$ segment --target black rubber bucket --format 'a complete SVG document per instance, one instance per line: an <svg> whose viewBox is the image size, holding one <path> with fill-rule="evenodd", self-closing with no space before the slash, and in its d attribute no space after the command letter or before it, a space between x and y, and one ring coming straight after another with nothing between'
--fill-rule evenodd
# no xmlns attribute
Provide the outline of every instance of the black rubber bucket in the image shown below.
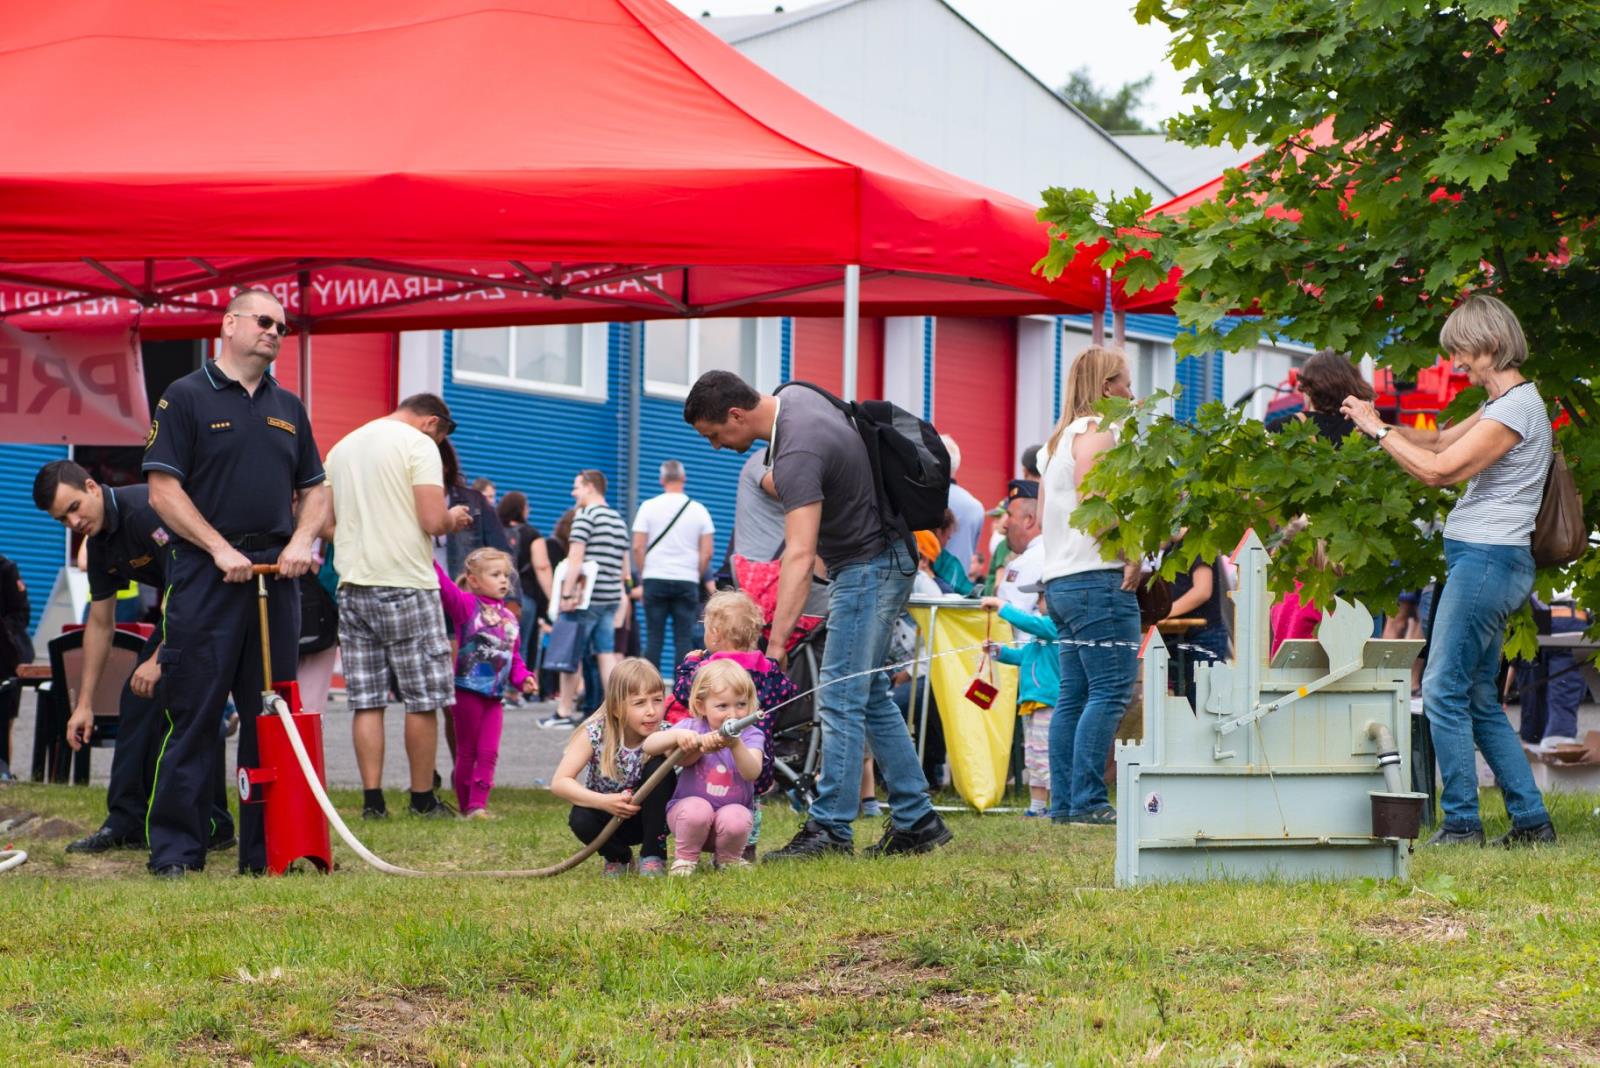
<svg viewBox="0 0 1600 1068"><path fill-rule="evenodd" d="M1395 793L1378 791L1370 791L1369 795L1371 802L1372 836L1382 838L1416 839L1419 834L1427 797L1426 793L1412 792Z"/></svg>

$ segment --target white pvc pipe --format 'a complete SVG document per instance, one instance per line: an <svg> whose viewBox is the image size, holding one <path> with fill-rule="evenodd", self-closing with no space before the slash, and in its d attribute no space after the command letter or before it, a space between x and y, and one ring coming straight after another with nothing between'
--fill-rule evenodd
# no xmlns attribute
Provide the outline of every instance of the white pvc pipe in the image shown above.
<svg viewBox="0 0 1600 1068"><path fill-rule="evenodd" d="M860 266L852 264L846 267L843 318L843 378L841 398L847 402L855 400L858 370L859 315L860 311Z"/></svg>
<svg viewBox="0 0 1600 1068"><path fill-rule="evenodd" d="M0 850L0 874L13 869L28 861L28 855L25 850Z"/></svg>

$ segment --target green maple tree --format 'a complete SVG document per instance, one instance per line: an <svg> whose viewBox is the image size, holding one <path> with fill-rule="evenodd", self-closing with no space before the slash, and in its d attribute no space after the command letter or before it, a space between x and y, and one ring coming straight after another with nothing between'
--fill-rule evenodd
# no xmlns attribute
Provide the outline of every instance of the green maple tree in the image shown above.
<svg viewBox="0 0 1600 1068"><path fill-rule="evenodd" d="M1063 270L1081 243L1108 242L1102 261L1134 293L1160 285L1174 266L1183 272L1175 311L1188 331L1175 342L1180 354L1237 351L1276 337L1373 356L1403 379L1439 358L1438 332L1455 299L1473 288L1495 292L1519 314L1532 353L1523 370L1566 420L1557 437L1582 492L1591 524L1600 520L1600 438L1594 389L1600 373L1600 274L1595 264L1600 198L1600 5L1557 0L1139 0L1137 18L1165 24L1173 34L1169 58L1208 102L1169 122L1168 135L1193 145L1266 144L1262 157L1226 175L1218 196L1177 215L1150 217L1147 192L1105 201L1084 190L1047 189L1040 217L1051 225L1052 243L1038 268L1049 276ZM1240 412L1208 405L1190 426L1147 412L1127 422L1120 442L1092 477L1101 496L1080 513L1119 548L1149 551L1179 526L1189 528L1184 558L1230 550L1246 524L1265 531L1306 515L1310 528L1285 540L1272 568L1276 586L1301 577L1320 598L1340 588L1379 609L1443 570L1437 535L1426 528L1454 498L1410 480L1388 456L1354 440L1338 451L1297 430L1273 439ZM1541 572L1541 590L1576 587L1581 603L1600 608L1600 549L1561 572ZM1314 539L1323 539L1338 571L1315 572L1307 564ZM1482 399L1470 391L1451 410L1457 416Z"/></svg>

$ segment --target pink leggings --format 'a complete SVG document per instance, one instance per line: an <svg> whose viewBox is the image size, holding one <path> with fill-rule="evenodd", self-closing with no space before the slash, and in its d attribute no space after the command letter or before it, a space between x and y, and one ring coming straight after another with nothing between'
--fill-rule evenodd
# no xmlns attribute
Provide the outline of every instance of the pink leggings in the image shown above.
<svg viewBox="0 0 1600 1068"><path fill-rule="evenodd" d="M456 744L454 767L451 778L459 809L463 814L485 807L492 788L503 728L503 706L500 700L457 689L453 715Z"/></svg>
<svg viewBox="0 0 1600 1068"><path fill-rule="evenodd" d="M700 797L675 799L668 814L668 823L676 842L675 858L697 861L707 844L713 845L717 861L725 863L741 859L752 828L753 818L750 808L739 804L728 804L714 810L708 801Z"/></svg>

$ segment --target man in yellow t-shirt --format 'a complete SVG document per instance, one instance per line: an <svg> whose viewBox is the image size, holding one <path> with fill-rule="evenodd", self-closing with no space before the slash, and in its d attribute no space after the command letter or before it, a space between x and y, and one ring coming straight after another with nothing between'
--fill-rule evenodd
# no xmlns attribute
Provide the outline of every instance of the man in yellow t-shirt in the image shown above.
<svg viewBox="0 0 1600 1068"><path fill-rule="evenodd" d="M382 787L384 752L383 712L388 699L391 674L406 712L405 742L410 770L410 811L418 816L447 817L452 813L434 794L433 781L438 735L436 710L452 702L454 691L450 648L434 569L431 538L462 530L471 520L465 505L447 509L439 445L456 427L444 401L431 393L406 398L394 412L348 433L330 452L325 465L334 500L334 557L339 575L340 647L348 701L354 713L352 735L364 791L363 818L387 817Z"/></svg>

